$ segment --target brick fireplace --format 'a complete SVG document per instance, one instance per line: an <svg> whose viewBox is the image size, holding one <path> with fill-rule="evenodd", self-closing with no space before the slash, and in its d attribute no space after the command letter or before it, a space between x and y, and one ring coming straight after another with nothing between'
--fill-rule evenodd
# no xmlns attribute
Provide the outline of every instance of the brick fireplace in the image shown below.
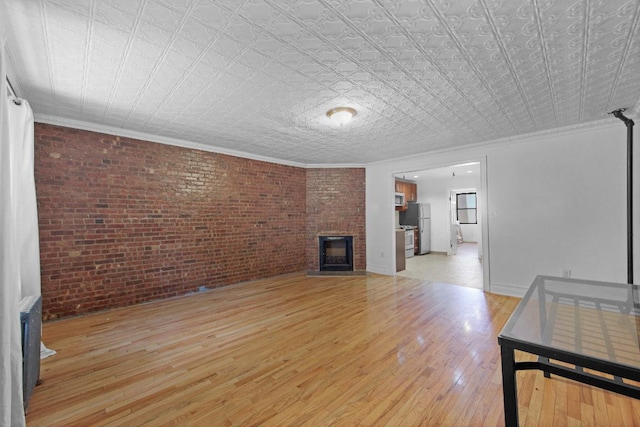
<svg viewBox="0 0 640 427"><path fill-rule="evenodd" d="M319 236L319 245L318 249L319 253L319 271L353 271L353 236Z"/></svg>
<svg viewBox="0 0 640 427"><path fill-rule="evenodd" d="M352 241L352 254L353 259L352 270L364 272L366 268L365 193L365 170L361 168L319 168L317 169L307 169L306 182L306 249L307 271L321 271L320 260L320 248L319 239L323 236L335 237L350 236Z"/></svg>

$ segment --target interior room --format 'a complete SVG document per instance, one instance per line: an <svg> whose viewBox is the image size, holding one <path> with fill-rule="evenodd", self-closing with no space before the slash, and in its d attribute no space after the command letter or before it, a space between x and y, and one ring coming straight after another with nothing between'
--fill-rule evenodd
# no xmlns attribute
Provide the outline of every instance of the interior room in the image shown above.
<svg viewBox="0 0 640 427"><path fill-rule="evenodd" d="M418 1L126 0L5 0L0 3L0 272L0 426L145 425L368 425L527 425L636 425L640 415L640 344L638 340L638 234L638 150L633 151L633 126L640 116L640 2Z"/></svg>
<svg viewBox="0 0 640 427"><path fill-rule="evenodd" d="M398 271L397 275L483 289L482 254L482 216L478 214L477 200L480 187L480 162L469 162L440 168L396 174L395 178L416 184L417 194L416 201L411 203L429 205L429 222L417 223L413 230L417 237L429 241L428 247L420 248L420 244L414 244L414 251L406 257L404 270ZM396 211L396 220L399 227L403 227L412 222L401 208ZM420 228L426 228L422 234ZM467 204L467 198L472 202Z"/></svg>

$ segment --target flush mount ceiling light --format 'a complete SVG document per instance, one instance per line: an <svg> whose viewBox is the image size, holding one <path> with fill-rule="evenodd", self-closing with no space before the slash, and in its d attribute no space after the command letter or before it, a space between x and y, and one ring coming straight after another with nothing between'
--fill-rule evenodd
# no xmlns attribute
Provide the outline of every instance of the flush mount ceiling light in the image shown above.
<svg viewBox="0 0 640 427"><path fill-rule="evenodd" d="M328 111L327 115L333 123L341 126L349 122L356 113L355 109L348 107L337 107Z"/></svg>

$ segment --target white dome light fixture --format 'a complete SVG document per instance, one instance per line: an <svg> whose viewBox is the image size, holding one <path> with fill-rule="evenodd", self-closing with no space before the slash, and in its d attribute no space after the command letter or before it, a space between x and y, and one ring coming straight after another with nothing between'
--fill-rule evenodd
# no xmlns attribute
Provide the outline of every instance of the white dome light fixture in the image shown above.
<svg viewBox="0 0 640 427"><path fill-rule="evenodd" d="M333 123L341 126L346 124L356 115L356 110L352 108L348 107L337 107L328 111L327 115Z"/></svg>

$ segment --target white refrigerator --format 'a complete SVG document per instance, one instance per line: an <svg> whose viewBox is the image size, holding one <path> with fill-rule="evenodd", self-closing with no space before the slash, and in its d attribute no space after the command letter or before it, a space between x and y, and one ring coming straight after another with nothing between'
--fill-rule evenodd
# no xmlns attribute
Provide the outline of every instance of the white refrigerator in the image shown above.
<svg viewBox="0 0 640 427"><path fill-rule="evenodd" d="M431 215L430 204L424 203L409 203L406 211L400 211L400 225L413 225L419 228L419 254L425 254L430 252L431 243L430 242L430 220Z"/></svg>

